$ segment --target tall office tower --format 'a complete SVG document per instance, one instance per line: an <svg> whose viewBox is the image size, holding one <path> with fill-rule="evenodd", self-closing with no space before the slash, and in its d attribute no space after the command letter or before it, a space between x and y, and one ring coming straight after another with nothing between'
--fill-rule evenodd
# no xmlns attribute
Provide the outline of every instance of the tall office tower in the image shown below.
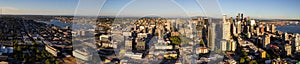
<svg viewBox="0 0 300 64"><path fill-rule="evenodd" d="M284 41L290 40L289 39L289 37L287 33L283 33L285 34L282 36Z"/></svg>
<svg viewBox="0 0 300 64"><path fill-rule="evenodd" d="M300 35L298 34L296 34L295 41L294 45L296 52L300 52Z"/></svg>
<svg viewBox="0 0 300 64"><path fill-rule="evenodd" d="M240 16L241 18L240 13L238 13L237 20L240 21L241 21L240 18Z"/></svg>
<svg viewBox="0 0 300 64"><path fill-rule="evenodd" d="M271 26L271 32L274 33L276 32L275 28L277 27L273 24Z"/></svg>
<svg viewBox="0 0 300 64"><path fill-rule="evenodd" d="M286 44L285 47L285 51L287 56L288 56L292 55L292 48L290 44Z"/></svg>
<svg viewBox="0 0 300 64"><path fill-rule="evenodd" d="M256 34L257 36L261 35L259 28L260 27L256 27Z"/></svg>
<svg viewBox="0 0 300 64"><path fill-rule="evenodd" d="M265 28L266 32L270 32L270 29L269 24L266 24Z"/></svg>
<svg viewBox="0 0 300 64"><path fill-rule="evenodd" d="M231 47L231 51L235 51L237 47L237 42L233 40L232 39Z"/></svg>
<svg viewBox="0 0 300 64"><path fill-rule="evenodd" d="M265 32L264 28L265 30L264 26L262 26L260 27L260 31L263 35Z"/></svg>
<svg viewBox="0 0 300 64"><path fill-rule="evenodd" d="M242 30L241 21L238 21L236 22L237 34L241 34Z"/></svg>
<svg viewBox="0 0 300 64"><path fill-rule="evenodd" d="M250 21L251 20L250 16L247 16L247 21Z"/></svg>
<svg viewBox="0 0 300 64"><path fill-rule="evenodd" d="M227 51L235 51L236 47L237 46L236 41L232 40L230 40L228 41L226 47L227 45Z"/></svg>
<svg viewBox="0 0 300 64"><path fill-rule="evenodd" d="M247 32L247 38L251 38L252 37L251 32Z"/></svg>
<svg viewBox="0 0 300 64"><path fill-rule="evenodd" d="M204 39L205 42L209 41L208 40L208 36L207 32L208 34L208 30L210 23L211 19L205 18L204 19L204 27L202 31L203 34L202 35Z"/></svg>
<svg viewBox="0 0 300 64"><path fill-rule="evenodd" d="M231 16L229 20L232 24L233 22L233 18Z"/></svg>
<svg viewBox="0 0 300 64"><path fill-rule="evenodd" d="M230 24L232 24L228 21L226 21L226 15L223 15L223 25L222 29L223 27L222 32L223 30L222 35L223 33L222 39L229 40L231 36L230 31Z"/></svg>
<svg viewBox="0 0 300 64"><path fill-rule="evenodd" d="M227 40L221 40L220 43L221 43L221 47L220 47L222 51L227 51Z"/></svg>
<svg viewBox="0 0 300 64"><path fill-rule="evenodd" d="M248 24L246 27L246 33L250 32L250 26Z"/></svg>
<svg viewBox="0 0 300 64"><path fill-rule="evenodd" d="M250 26L255 26L256 25L256 21L254 20L250 20Z"/></svg>
<svg viewBox="0 0 300 64"><path fill-rule="evenodd" d="M235 51L237 46L237 45L236 41L232 40L223 40L225 39L221 40L221 47L220 47L222 51Z"/></svg>
<svg viewBox="0 0 300 64"><path fill-rule="evenodd" d="M233 24L234 25L230 25L232 26L232 30L231 30L233 35L235 36L239 36L237 34L237 29L235 25Z"/></svg>
<svg viewBox="0 0 300 64"><path fill-rule="evenodd" d="M243 13L241 13L241 20L243 21L244 20Z"/></svg>
<svg viewBox="0 0 300 64"><path fill-rule="evenodd" d="M214 51L215 47L216 34L215 30L216 31L215 27L216 29L216 24L211 22L211 23L208 29L208 41L207 46L211 49L209 50Z"/></svg>
<svg viewBox="0 0 300 64"><path fill-rule="evenodd" d="M227 22L227 15L224 14L223 17L223 22Z"/></svg>
<svg viewBox="0 0 300 64"><path fill-rule="evenodd" d="M264 35L264 38L263 41L264 39L263 46L265 49L269 43L270 45L270 36L268 35Z"/></svg>

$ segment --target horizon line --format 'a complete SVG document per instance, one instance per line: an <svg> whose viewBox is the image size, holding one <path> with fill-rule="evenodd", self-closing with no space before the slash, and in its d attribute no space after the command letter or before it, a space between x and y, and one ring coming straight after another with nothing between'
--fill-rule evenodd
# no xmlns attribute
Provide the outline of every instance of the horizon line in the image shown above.
<svg viewBox="0 0 300 64"><path fill-rule="evenodd" d="M109 15L100 15L96 16L88 15L76 15L64 14L66 15L62 14L61 15L57 14L52 14L54 15L50 14L1 14L0 16L72 16L77 17L75 16L84 17L112 17L116 18L117 16ZM275 18L277 19L273 18L258 18L252 17L252 19L256 19L269 20L296 20L300 21L300 17L299 19L293 18ZM217 17L203 16L169 16L164 18L195 18L204 17L211 18L215 18ZM125 17L143 17L141 16L118 16L120 17L124 18ZM148 17L152 17L150 16L145 16ZM152 16L155 17L159 17L157 16ZM223 19L221 18L216 18L219 19Z"/></svg>

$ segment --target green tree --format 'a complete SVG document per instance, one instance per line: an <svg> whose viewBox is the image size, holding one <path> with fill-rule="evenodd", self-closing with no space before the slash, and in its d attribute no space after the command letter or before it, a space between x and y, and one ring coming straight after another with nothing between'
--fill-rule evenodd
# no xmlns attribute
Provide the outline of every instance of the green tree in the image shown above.
<svg viewBox="0 0 300 64"><path fill-rule="evenodd" d="M179 38L180 37L173 36L171 38L170 36L171 43L177 45L181 44L181 42Z"/></svg>
<svg viewBox="0 0 300 64"><path fill-rule="evenodd" d="M244 63L245 61L245 59L244 58L240 58L240 63Z"/></svg>
<svg viewBox="0 0 300 64"><path fill-rule="evenodd" d="M250 64L258 64L256 60L253 60L248 63Z"/></svg>
<svg viewBox="0 0 300 64"><path fill-rule="evenodd" d="M221 54L222 50L221 52L221 49L217 49L215 52L218 54Z"/></svg>
<svg viewBox="0 0 300 64"><path fill-rule="evenodd" d="M55 61L55 64L60 64L60 62L59 61Z"/></svg>
<svg viewBox="0 0 300 64"><path fill-rule="evenodd" d="M242 54L245 56L248 56L248 53L246 51L242 50Z"/></svg>
<svg viewBox="0 0 300 64"><path fill-rule="evenodd" d="M200 42L201 45L205 45L204 41L202 39Z"/></svg>
<svg viewBox="0 0 300 64"><path fill-rule="evenodd" d="M19 46L18 45L16 51L21 51L21 47Z"/></svg>
<svg viewBox="0 0 300 64"><path fill-rule="evenodd" d="M250 62L248 61L252 60L248 57L246 57L246 61Z"/></svg>
<svg viewBox="0 0 300 64"><path fill-rule="evenodd" d="M45 62L45 64L50 64L50 61L47 59Z"/></svg>

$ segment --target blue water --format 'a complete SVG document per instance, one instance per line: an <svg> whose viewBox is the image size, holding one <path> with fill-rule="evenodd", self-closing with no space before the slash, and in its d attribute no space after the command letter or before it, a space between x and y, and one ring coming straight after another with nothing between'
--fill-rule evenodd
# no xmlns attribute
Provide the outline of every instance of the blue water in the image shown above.
<svg viewBox="0 0 300 64"><path fill-rule="evenodd" d="M49 21L39 21L37 22L42 22L48 24L52 24L61 28L66 28L64 27L69 26L73 28L71 29L93 29L93 25L89 25L91 24L87 25L77 24L67 23L57 20L53 20Z"/></svg>
<svg viewBox="0 0 300 64"><path fill-rule="evenodd" d="M277 26L276 29L277 30L284 32L293 33L299 33L300 35L300 25L290 24L291 25L281 26Z"/></svg>

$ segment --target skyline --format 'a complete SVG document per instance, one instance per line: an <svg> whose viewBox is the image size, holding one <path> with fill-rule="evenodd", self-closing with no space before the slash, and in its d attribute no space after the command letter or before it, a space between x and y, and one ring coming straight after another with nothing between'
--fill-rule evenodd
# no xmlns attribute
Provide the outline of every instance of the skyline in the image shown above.
<svg viewBox="0 0 300 64"><path fill-rule="evenodd" d="M206 13L204 13L203 8L196 3L196 0L174 0L174 2L167 2L170 0L156 0L152 1L140 0L107 0L99 12L99 16L116 16L125 5L131 1L133 1L137 3L137 4L132 3L127 6L134 5L143 5L143 6L129 7L121 12L121 13L123 13L118 15L131 16L144 16L144 14L155 13L157 14L151 14L153 15L160 14L164 16L187 16L191 17L196 16L204 16L207 14L212 14L208 12L207 11L213 11L215 10L204 8L206 11ZM242 12L247 15L251 16L252 18L265 19L300 19L300 12L297 11L300 10L299 6L300 4L297 4L298 0L291 0L287 1L281 0L246 0L242 1L228 0L216 0L219 2L220 8L218 13L223 14L225 14L230 17L235 17L236 14ZM5 1L0 2L0 9L2 9L1 15L2 14L21 15L74 15L77 9L78 3L81 1L77 0L50 0L52 1L46 0L32 0L20 1L12 0L14 1L9 1L3 0ZM89 6L85 6L85 9L83 14L81 15L90 15L94 13L88 13L93 10L99 10L91 7L94 7L91 5ZM96 1L97 2L96 0L90 0L86 2L91 3ZM175 5L171 3L175 2L176 2ZM145 5L150 5L152 6L144 6ZM155 5L151 5L153 2ZM203 5L202 3L203 7L208 4ZM169 4L164 4L164 3L168 3ZM211 17L215 17L217 16L213 16ZM83 4L86 5L88 4Z"/></svg>

